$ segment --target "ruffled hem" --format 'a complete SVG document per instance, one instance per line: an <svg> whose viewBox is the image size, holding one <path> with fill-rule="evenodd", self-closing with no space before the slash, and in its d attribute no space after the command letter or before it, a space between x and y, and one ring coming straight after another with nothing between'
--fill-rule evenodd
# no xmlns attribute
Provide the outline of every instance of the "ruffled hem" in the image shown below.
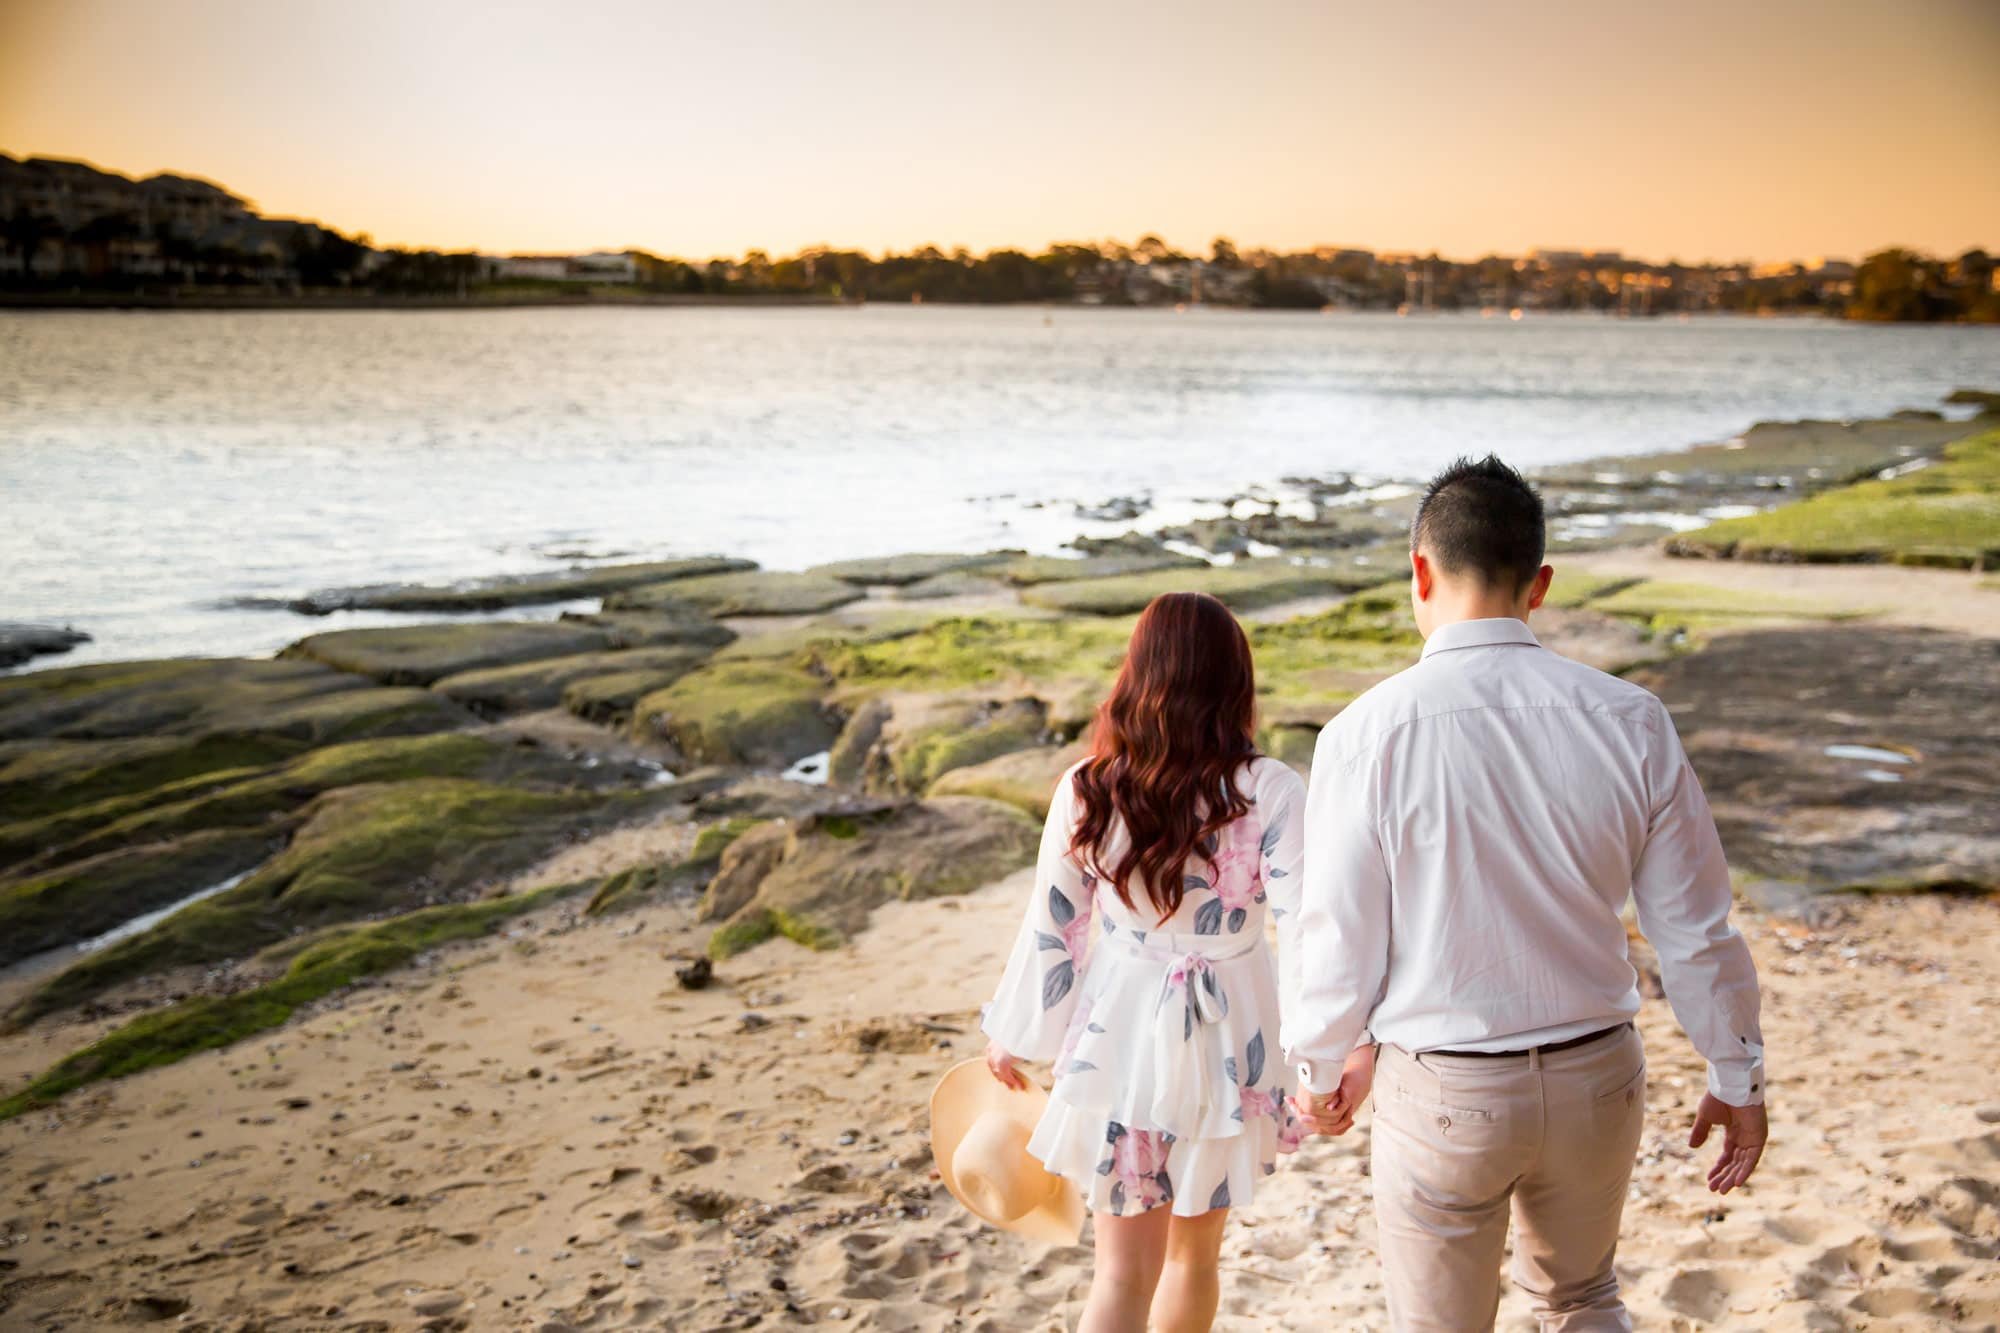
<svg viewBox="0 0 2000 1333"><path fill-rule="evenodd" d="M1164 1131L1130 1128L1095 1112L1052 1099L1026 1149L1051 1172L1076 1184L1091 1211L1125 1217L1167 1205L1175 1216L1194 1217L1213 1209L1247 1205L1254 1198L1257 1182L1275 1172L1277 1155L1295 1151L1304 1134L1288 1100L1279 1103L1275 1114L1251 1118L1234 1136L1222 1138L1178 1138Z"/></svg>

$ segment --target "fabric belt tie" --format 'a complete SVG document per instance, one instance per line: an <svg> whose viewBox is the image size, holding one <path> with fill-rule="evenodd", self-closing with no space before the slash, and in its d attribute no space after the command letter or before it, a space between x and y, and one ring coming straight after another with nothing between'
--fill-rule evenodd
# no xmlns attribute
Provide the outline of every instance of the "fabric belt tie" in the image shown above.
<svg viewBox="0 0 2000 1333"><path fill-rule="evenodd" d="M1150 1112L1153 1123L1178 1137L1196 1137L1220 1106L1225 1091L1216 1087L1226 1052L1221 1049L1221 1022L1230 1009L1226 987L1214 964L1246 955L1263 943L1261 934L1232 938L1178 935L1165 942L1137 941L1128 933L1119 943L1127 951L1163 967L1154 1028L1155 1097ZM1163 1072L1178 1068L1187 1072L1181 1078L1167 1079ZM1226 1091L1232 1108L1239 1093L1231 1084Z"/></svg>

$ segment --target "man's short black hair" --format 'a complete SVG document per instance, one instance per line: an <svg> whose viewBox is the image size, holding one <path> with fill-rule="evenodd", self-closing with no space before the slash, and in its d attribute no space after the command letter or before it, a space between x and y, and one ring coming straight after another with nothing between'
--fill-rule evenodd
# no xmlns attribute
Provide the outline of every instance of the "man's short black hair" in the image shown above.
<svg viewBox="0 0 2000 1333"><path fill-rule="evenodd" d="M1546 537L1545 511L1538 491L1518 472L1491 453L1481 460L1460 458L1433 477L1418 505L1412 524L1412 550L1421 548L1445 573L1480 575L1489 586L1519 590L1533 581L1543 563Z"/></svg>

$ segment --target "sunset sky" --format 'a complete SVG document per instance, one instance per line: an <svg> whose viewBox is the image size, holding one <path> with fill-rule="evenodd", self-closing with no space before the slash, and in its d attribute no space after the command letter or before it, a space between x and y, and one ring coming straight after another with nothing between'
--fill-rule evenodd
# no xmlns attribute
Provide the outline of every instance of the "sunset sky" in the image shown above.
<svg viewBox="0 0 2000 1333"><path fill-rule="evenodd" d="M430 0L0 0L0 151L84 158L138 176L168 169L220 181L274 214L309 217L388 243L496 252L636 247L693 257L824 243L868 249L1017 245L1157 233L1187 249L1225 233L1246 246L1354 245L1466 257L1538 247L1614 248L1655 259L1850 257L1894 243L1947 254L2000 241L2000 0L1594 0L1350 0L1322 3L1071 0L1002 4L789 0L535 4Z"/></svg>

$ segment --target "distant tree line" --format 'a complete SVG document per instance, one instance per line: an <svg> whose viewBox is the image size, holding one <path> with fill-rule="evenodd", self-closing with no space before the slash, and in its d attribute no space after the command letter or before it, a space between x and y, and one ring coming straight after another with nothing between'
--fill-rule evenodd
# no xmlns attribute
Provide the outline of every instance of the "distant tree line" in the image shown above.
<svg viewBox="0 0 2000 1333"><path fill-rule="evenodd" d="M1648 315L1704 311L1759 313L1813 312L1865 320L2000 322L2000 292L1991 255L1977 249L1946 259L1890 248L1859 262L1776 265L1649 263L1611 252L1544 251L1469 260L1329 247L1289 253L1240 248L1225 236L1193 256L1150 234L1132 242L1056 243L1036 254L1008 247L980 254L929 247L878 256L821 246L778 258L756 249L736 258L690 259L627 251L569 264L565 257L512 258L376 247L365 234L348 236L317 223L260 217L246 201L207 181L163 174L140 182L75 161L0 157L0 293L174 293L200 289L478 300L645 297L959 303L1214 304L1283 309L1588 310Z"/></svg>

